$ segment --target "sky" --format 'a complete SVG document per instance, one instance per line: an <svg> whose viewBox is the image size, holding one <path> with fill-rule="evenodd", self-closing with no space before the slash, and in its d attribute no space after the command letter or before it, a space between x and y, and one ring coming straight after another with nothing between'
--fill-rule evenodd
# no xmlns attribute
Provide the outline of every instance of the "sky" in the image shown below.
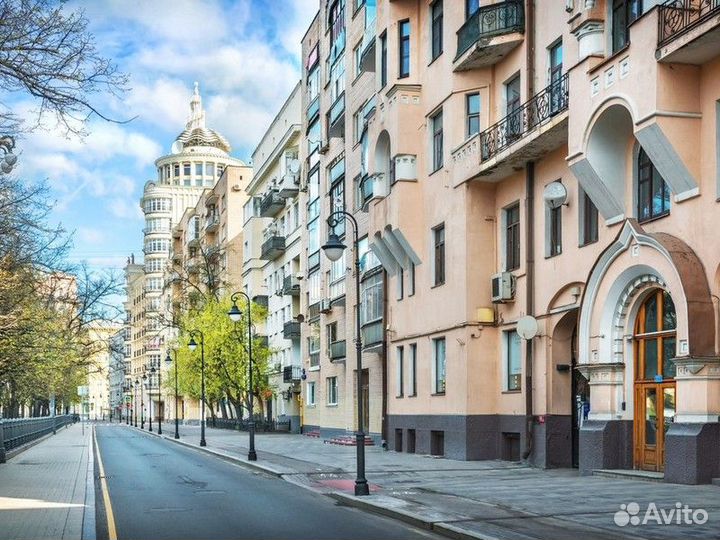
<svg viewBox="0 0 720 540"><path fill-rule="evenodd" d="M208 126L217 130L231 142L233 156L247 162L259 140L300 77L300 41L317 10L319 0L70 0L67 9L83 9L101 55L111 58L123 72L129 74L131 90L119 100L103 95L94 96L93 101L105 115L118 119L137 118L126 124L109 123L96 118L87 125L88 136L69 138L59 130L37 130L17 140L18 164L14 172L30 181L46 180L56 205L51 219L75 234L71 261L85 261L95 269L121 269L132 252L141 259L143 218L138 204L145 183L155 178L154 160L168 153L173 140L185 128L194 81L199 81ZM18 102L17 109L32 114L32 103Z"/></svg>

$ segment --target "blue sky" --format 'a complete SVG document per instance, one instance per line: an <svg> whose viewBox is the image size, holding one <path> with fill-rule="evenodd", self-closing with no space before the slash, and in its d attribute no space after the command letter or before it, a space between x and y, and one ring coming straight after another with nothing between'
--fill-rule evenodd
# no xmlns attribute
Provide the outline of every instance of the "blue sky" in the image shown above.
<svg viewBox="0 0 720 540"><path fill-rule="evenodd" d="M141 257L143 221L138 202L145 182L155 177L153 161L169 151L170 145L185 126L194 81L199 81L208 126L218 130L232 143L234 156L247 161L265 130L300 77L300 41L317 9L318 0L170 0L78 0L69 2L68 9L83 8L101 53L113 59L130 77L131 91L119 101L99 94L93 102L112 118L138 118L124 126L93 119L87 127L89 134L83 139L69 138L55 129L39 129L18 139L18 175L32 181L46 179L57 205L52 218L76 233L72 261L85 260L95 268L121 268L130 252ZM33 103L19 100L17 110L31 115Z"/></svg>

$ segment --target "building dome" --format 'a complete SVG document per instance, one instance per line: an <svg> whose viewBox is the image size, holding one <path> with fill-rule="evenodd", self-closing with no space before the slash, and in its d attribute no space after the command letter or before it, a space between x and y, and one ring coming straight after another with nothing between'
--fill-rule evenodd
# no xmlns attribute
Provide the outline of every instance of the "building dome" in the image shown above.
<svg viewBox="0 0 720 540"><path fill-rule="evenodd" d="M191 102L191 112L185 130L177 137L173 148L175 153L185 147L192 146L214 147L219 149L226 153L230 153L231 147L227 139L215 130L205 126L205 112L202 105L198 82L195 82L193 96Z"/></svg>

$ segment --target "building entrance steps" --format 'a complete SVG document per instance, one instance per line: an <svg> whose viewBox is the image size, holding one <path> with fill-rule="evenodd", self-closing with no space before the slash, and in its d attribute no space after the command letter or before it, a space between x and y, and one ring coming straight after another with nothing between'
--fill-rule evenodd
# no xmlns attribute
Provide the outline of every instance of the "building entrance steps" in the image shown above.
<svg viewBox="0 0 720 540"><path fill-rule="evenodd" d="M593 476L598 476L610 478L624 478L652 482L664 482L664 473L660 472L639 470L615 469L599 469L592 472Z"/></svg>
<svg viewBox="0 0 720 540"><path fill-rule="evenodd" d="M608 539L623 538L675 538L688 535L698 538L720 538L720 491L713 485L679 485L660 482L651 483L631 475L617 476L582 476L574 469L543 470L508 461L458 461L422 455L386 451L377 446L366 446L366 476L371 488L371 496L355 497L353 493L357 448L322 443L320 439L301 435L268 433L256 435L257 462L247 462L248 436L246 432L208 428L206 451L335 498L341 504L353 506L415 524L453 538L513 538L517 539L570 538ZM618 525L615 519L635 502L643 516L653 503L658 510L670 511L679 503L693 509L704 509L708 514L708 521L702 524L676 524ZM199 449L199 427L181 425L180 442ZM173 441L174 425L162 428L166 438Z"/></svg>

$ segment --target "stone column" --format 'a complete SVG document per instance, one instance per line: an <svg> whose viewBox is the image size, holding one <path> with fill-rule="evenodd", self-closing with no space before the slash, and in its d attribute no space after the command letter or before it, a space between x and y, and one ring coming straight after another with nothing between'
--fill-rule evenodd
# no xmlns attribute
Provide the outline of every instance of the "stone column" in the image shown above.
<svg viewBox="0 0 720 540"><path fill-rule="evenodd" d="M720 357L685 357L673 359L677 369L676 378L676 412L674 420L665 436L665 482L692 484L705 484L720 476L720 455L717 450L720 443Z"/></svg>
<svg viewBox="0 0 720 540"><path fill-rule="evenodd" d="M579 466L581 474L587 475L598 469L632 469L633 433L632 421L623 420L622 404L626 401L624 393L625 373L625 363L595 363L582 365L577 368L589 380L590 390L590 409L588 418L584 423L580 431Z"/></svg>

